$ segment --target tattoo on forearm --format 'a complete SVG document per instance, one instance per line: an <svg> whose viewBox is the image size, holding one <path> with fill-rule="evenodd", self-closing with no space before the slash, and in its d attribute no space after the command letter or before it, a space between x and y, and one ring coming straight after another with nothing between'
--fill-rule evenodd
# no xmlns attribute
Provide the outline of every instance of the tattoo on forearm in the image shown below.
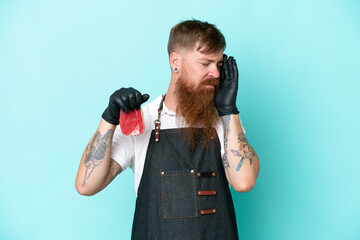
<svg viewBox="0 0 360 240"><path fill-rule="evenodd" d="M230 119L230 115L226 115L221 118L223 122L224 128L224 152L223 159L222 159L224 167L230 167L229 162L227 158L227 151L228 139L229 127Z"/></svg>
<svg viewBox="0 0 360 240"><path fill-rule="evenodd" d="M242 157L241 158L237 167L236 170L239 171L242 165L244 159L248 159L250 161L250 165L252 165L252 161L255 155L255 153L251 146L248 143L243 133L239 133L238 136L238 143L240 143L240 151L232 149L231 150L232 153L236 156Z"/></svg>
<svg viewBox="0 0 360 240"><path fill-rule="evenodd" d="M97 131L91 143L87 146L85 158L84 163L86 170L83 182L83 187L85 185L87 180L93 172L95 168L101 164L105 156L107 150L111 143L113 134L113 130L109 129L102 137L101 132Z"/></svg>
<svg viewBox="0 0 360 240"><path fill-rule="evenodd" d="M110 171L109 169L110 173L109 172L110 176L110 181L112 181L117 175L121 173L122 169L120 165L115 161L111 159L110 166Z"/></svg>
<svg viewBox="0 0 360 240"><path fill-rule="evenodd" d="M238 171L239 171L241 166L243 162L244 156L241 155L239 151L231 149L231 152L236 156L242 157L241 158L236 169Z"/></svg>

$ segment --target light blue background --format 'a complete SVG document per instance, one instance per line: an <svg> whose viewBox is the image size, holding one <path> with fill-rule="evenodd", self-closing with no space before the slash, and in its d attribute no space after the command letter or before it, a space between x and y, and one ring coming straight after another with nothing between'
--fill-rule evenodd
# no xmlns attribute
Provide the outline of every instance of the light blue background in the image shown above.
<svg viewBox="0 0 360 240"><path fill-rule="evenodd" d="M116 178L103 192L91 197L79 196L74 187L75 177L82 153L98 125L111 93L121 87L131 86L151 95L151 100L166 91L171 76L166 49L169 31L178 22L192 17L214 23L222 30L229 44L225 52L236 57L240 73L240 83L237 102L248 140L260 157L260 174L253 190L247 193L232 192L235 203L240 240L321 239L360 239L360 197L359 178L360 160L358 155L360 130L359 98L360 28L360 2L347 0L329 1L259 1L211 1L207 0L155 1L11 1L1 0L0 5L0 101L1 107L0 130L1 137L0 194L0 239L130 239L135 199L132 170L127 170Z"/></svg>

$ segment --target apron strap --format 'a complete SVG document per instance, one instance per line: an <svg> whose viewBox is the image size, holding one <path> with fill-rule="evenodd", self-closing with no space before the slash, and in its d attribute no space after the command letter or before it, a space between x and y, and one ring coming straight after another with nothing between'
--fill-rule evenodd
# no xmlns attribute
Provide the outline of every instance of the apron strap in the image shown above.
<svg viewBox="0 0 360 240"><path fill-rule="evenodd" d="M163 104L166 94L164 95L163 96L158 109L158 118L154 121L155 125L155 142L158 142L159 141L160 129L161 122L160 119L161 113L163 108Z"/></svg>

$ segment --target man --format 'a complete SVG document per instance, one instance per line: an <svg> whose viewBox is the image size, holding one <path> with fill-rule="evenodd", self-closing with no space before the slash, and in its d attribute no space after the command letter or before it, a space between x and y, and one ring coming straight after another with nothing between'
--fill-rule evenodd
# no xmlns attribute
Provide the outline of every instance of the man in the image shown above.
<svg viewBox="0 0 360 240"><path fill-rule="evenodd" d="M169 57L172 74L169 87L165 96L160 96L146 106L141 106L150 97L132 88L121 88L112 94L97 131L93 136L83 154L76 179L76 190L83 195L93 195L105 188L116 176L128 166L133 169L137 199L131 239L238 239L234 208L229 188L229 183L238 193L252 190L259 172L259 161L256 154L245 138L236 104L236 99L238 88L238 72L235 59L222 54L226 45L224 37L214 25L196 20L182 22L173 27L171 31L168 46ZM141 107L146 131L139 136L123 135L118 125L121 108L125 113Z"/></svg>

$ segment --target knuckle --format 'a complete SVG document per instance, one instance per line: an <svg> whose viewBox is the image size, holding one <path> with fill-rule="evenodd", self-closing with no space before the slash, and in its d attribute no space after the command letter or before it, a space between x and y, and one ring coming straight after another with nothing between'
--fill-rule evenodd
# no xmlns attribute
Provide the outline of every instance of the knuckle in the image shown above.
<svg viewBox="0 0 360 240"><path fill-rule="evenodd" d="M135 95L134 94L130 94L128 97L130 101L133 101L135 99Z"/></svg>

